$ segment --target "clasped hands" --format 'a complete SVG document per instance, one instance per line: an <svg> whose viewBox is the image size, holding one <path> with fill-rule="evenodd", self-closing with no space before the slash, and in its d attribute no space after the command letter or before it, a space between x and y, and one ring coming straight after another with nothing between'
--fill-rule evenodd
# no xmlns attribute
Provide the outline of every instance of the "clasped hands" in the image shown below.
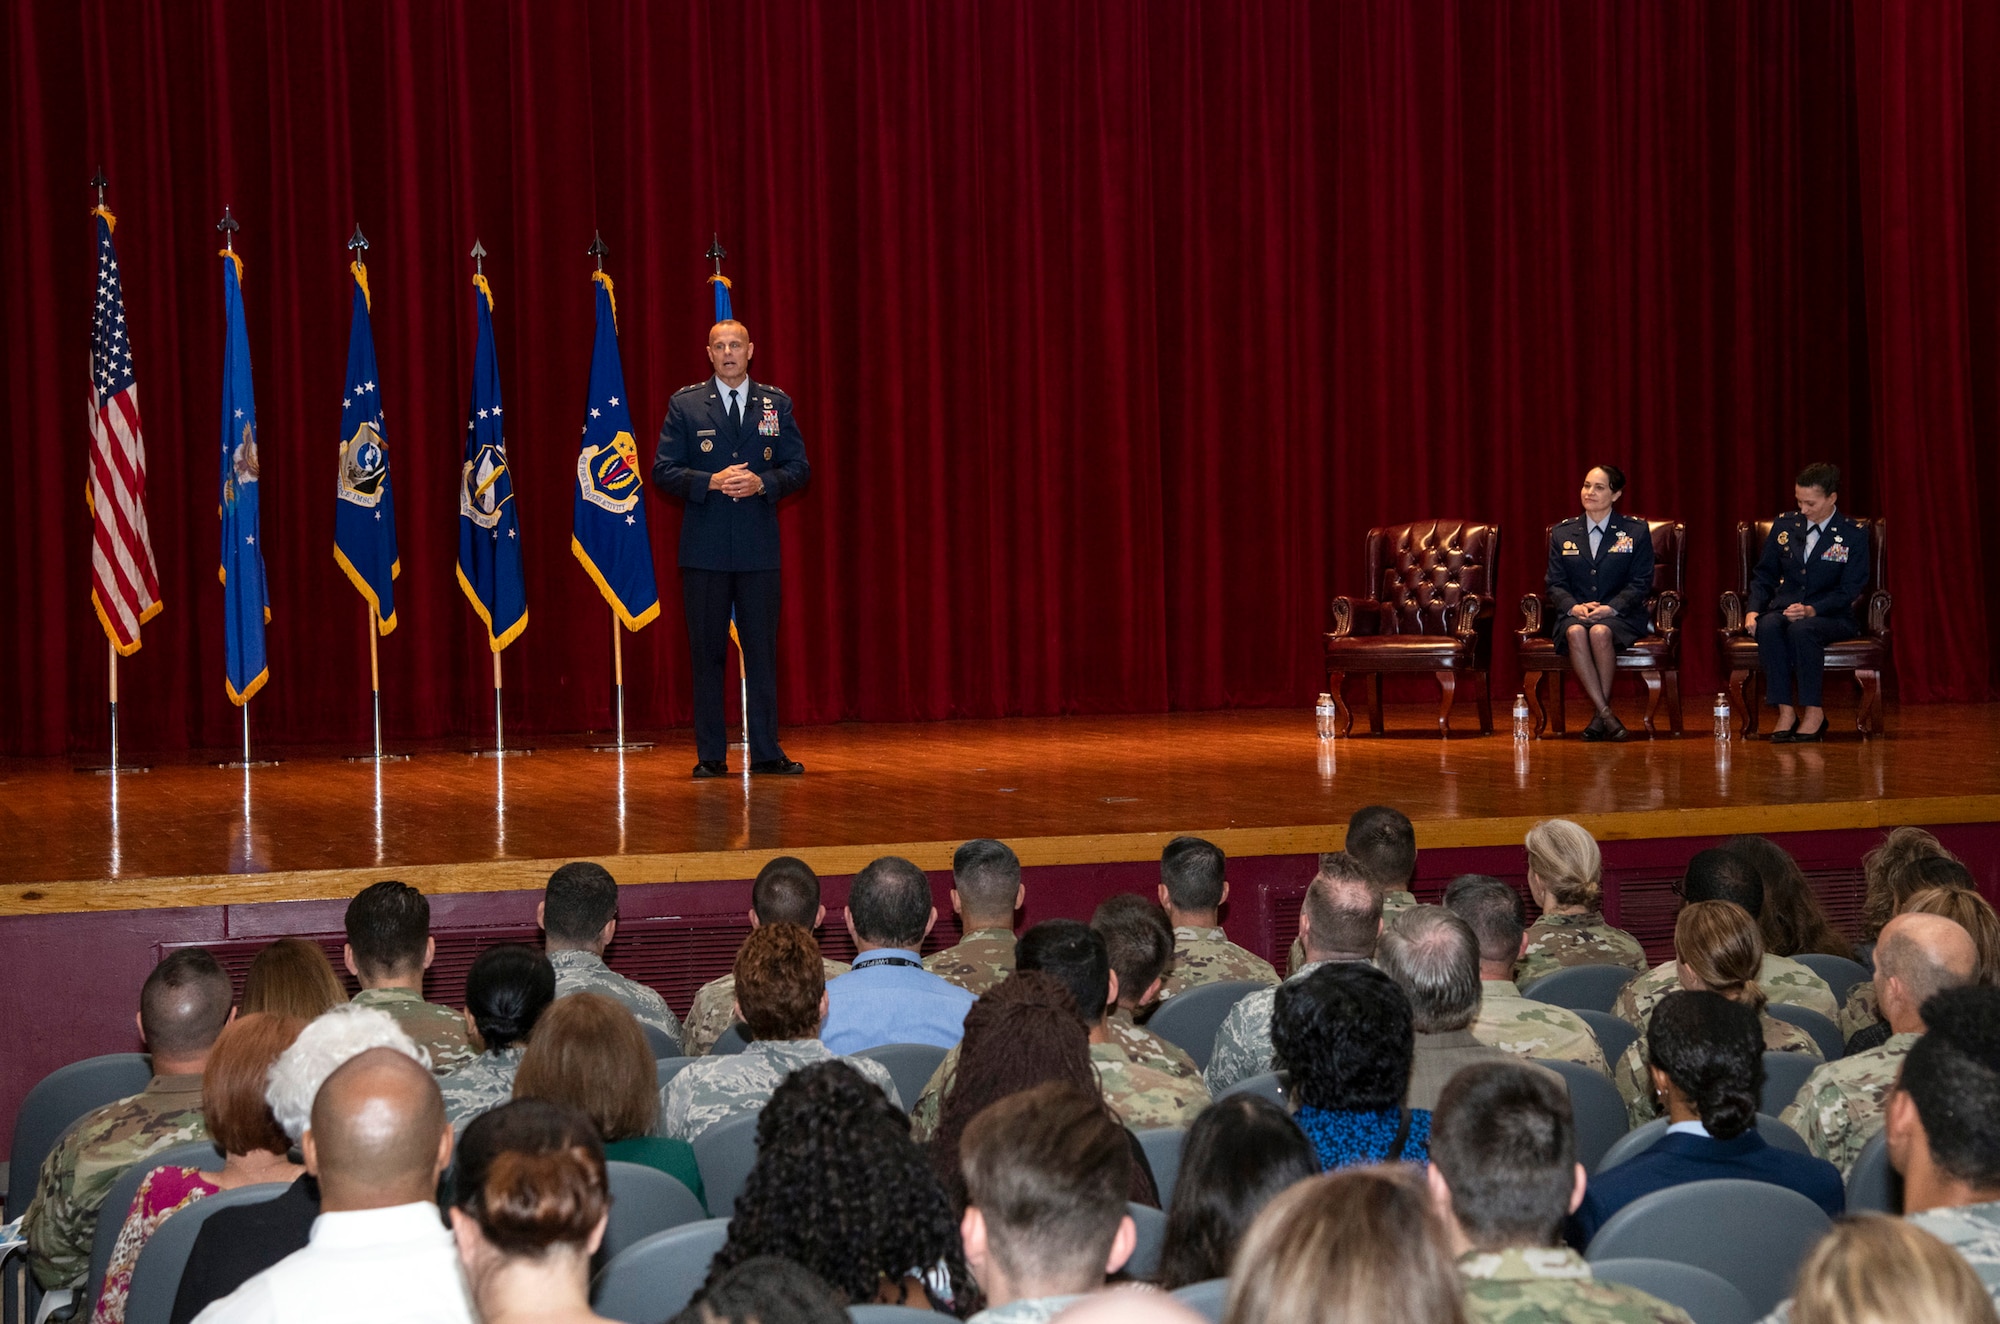
<svg viewBox="0 0 2000 1324"><path fill-rule="evenodd" d="M1611 619L1617 614L1609 607L1600 603L1578 603L1569 610L1571 617L1587 622L1599 622Z"/></svg>
<svg viewBox="0 0 2000 1324"><path fill-rule="evenodd" d="M1782 614L1786 619L1799 620L1810 618L1816 615L1815 609L1809 605L1796 603L1782 609ZM1744 630L1748 633L1753 633L1760 613L1750 612L1744 615Z"/></svg>
<svg viewBox="0 0 2000 1324"><path fill-rule="evenodd" d="M751 472L745 463L737 463L711 475L708 489L722 492L733 499L757 495L766 489L761 476Z"/></svg>

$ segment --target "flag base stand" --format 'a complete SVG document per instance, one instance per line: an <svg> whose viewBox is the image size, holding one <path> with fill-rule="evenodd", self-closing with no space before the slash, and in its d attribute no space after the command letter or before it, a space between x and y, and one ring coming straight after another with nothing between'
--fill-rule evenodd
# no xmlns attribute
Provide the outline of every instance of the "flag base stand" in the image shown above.
<svg viewBox="0 0 2000 1324"><path fill-rule="evenodd" d="M508 747L504 748L476 749L469 751L469 757L476 759L499 759L528 756L534 753L533 748Z"/></svg>
<svg viewBox="0 0 2000 1324"><path fill-rule="evenodd" d="M371 762L376 763L406 761L410 761L413 756L409 753L387 752L369 752L343 756L344 760L351 763L358 762Z"/></svg>
<svg viewBox="0 0 2000 1324"><path fill-rule="evenodd" d="M224 770L240 770L266 768L280 766L283 760L271 759L243 760L242 759L213 763L213 767Z"/></svg>
<svg viewBox="0 0 2000 1324"><path fill-rule="evenodd" d="M76 773L103 776L114 776L128 774L144 774L152 771L151 765L138 765L121 764L117 765L101 765L79 766L73 769Z"/></svg>
<svg viewBox="0 0 2000 1324"><path fill-rule="evenodd" d="M625 741L605 744L594 744L587 747L591 752L609 752L618 753L656 748L656 742L648 741Z"/></svg>

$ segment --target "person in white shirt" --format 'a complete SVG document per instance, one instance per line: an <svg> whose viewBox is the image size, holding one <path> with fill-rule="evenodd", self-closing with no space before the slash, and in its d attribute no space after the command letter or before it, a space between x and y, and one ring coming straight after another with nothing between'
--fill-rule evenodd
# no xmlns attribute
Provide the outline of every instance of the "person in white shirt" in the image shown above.
<svg viewBox="0 0 2000 1324"><path fill-rule="evenodd" d="M390 1318L409 1324L472 1324L474 1318L454 1241L434 1200L438 1180L452 1157L452 1138L439 1088L431 1074L403 1053L381 1047L361 1053L330 1074L315 1098L303 1145L306 1168L319 1182L322 1211L314 1223L309 1244L202 1311L196 1324L373 1324Z"/></svg>

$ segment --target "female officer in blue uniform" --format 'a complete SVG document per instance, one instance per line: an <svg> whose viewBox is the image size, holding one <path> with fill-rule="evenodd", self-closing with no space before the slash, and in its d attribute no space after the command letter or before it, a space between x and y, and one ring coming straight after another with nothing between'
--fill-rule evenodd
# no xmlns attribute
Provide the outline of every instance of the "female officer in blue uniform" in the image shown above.
<svg viewBox="0 0 2000 1324"><path fill-rule="evenodd" d="M1581 735L1586 741L1627 739L1627 730L1612 711L1609 702L1617 653L1651 630L1646 608L1654 577L1654 550L1647 522L1619 514L1613 509L1626 484L1620 468L1602 464L1587 471L1581 491L1583 514L1556 525L1550 540L1545 593L1554 613L1552 636L1556 651L1567 658L1596 715Z"/></svg>
<svg viewBox="0 0 2000 1324"><path fill-rule="evenodd" d="M1822 741L1826 720L1821 701L1825 648L1859 633L1852 606L1869 581L1869 533L1836 510L1840 475L1836 465L1811 464L1795 478L1795 510L1777 516L1752 577L1743 625L1757 643L1769 701L1778 707L1777 725L1770 738L1775 743Z"/></svg>

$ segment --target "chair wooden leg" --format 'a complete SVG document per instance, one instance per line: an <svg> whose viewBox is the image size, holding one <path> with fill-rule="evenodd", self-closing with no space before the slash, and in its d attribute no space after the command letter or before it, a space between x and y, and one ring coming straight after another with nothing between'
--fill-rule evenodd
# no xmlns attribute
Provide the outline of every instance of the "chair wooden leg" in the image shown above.
<svg viewBox="0 0 2000 1324"><path fill-rule="evenodd" d="M1857 730L1865 737L1880 731L1881 704L1882 706L1880 675L1879 670L1856 670L1855 674L1862 692L1862 699L1856 721Z"/></svg>
<svg viewBox="0 0 2000 1324"><path fill-rule="evenodd" d="M1682 699L1680 688L1680 674L1677 668L1663 671L1663 680L1671 732L1676 736L1684 734Z"/></svg>
<svg viewBox="0 0 2000 1324"><path fill-rule="evenodd" d="M1329 670L1326 677L1327 689L1335 705L1336 719L1336 729L1342 737L1351 734L1354 715L1344 699L1344 689L1347 677L1345 672Z"/></svg>
<svg viewBox="0 0 2000 1324"><path fill-rule="evenodd" d="M1546 676L1546 672L1532 671L1523 674L1523 695L1529 710L1532 734L1538 737L1547 728L1548 717L1542 701L1541 692Z"/></svg>
<svg viewBox="0 0 2000 1324"><path fill-rule="evenodd" d="M1746 669L1732 672L1727 686L1739 711L1739 734L1746 739L1754 737L1757 733L1759 724L1758 701L1759 697L1752 679L1754 673Z"/></svg>
<svg viewBox="0 0 2000 1324"><path fill-rule="evenodd" d="M1371 735L1380 736L1385 732L1382 702L1382 673L1372 672L1367 674L1367 689Z"/></svg>
<svg viewBox="0 0 2000 1324"><path fill-rule="evenodd" d="M1490 736L1493 731L1492 703L1490 681L1490 672L1482 670L1474 674L1475 692L1479 714L1481 734Z"/></svg>
<svg viewBox="0 0 2000 1324"><path fill-rule="evenodd" d="M1552 674L1551 679L1552 691L1550 712L1553 732L1556 737L1564 737L1567 731L1566 714L1566 673L1559 671Z"/></svg>
<svg viewBox="0 0 2000 1324"><path fill-rule="evenodd" d="M1649 736L1656 735L1655 716L1662 700L1662 674L1656 669L1647 669L1640 672L1647 691L1647 701L1642 723Z"/></svg>
<svg viewBox="0 0 2000 1324"><path fill-rule="evenodd" d="M1454 704L1457 685L1457 676L1455 672L1444 670L1434 672L1440 691L1440 698L1438 724L1441 737L1448 738L1450 734L1449 719Z"/></svg>

